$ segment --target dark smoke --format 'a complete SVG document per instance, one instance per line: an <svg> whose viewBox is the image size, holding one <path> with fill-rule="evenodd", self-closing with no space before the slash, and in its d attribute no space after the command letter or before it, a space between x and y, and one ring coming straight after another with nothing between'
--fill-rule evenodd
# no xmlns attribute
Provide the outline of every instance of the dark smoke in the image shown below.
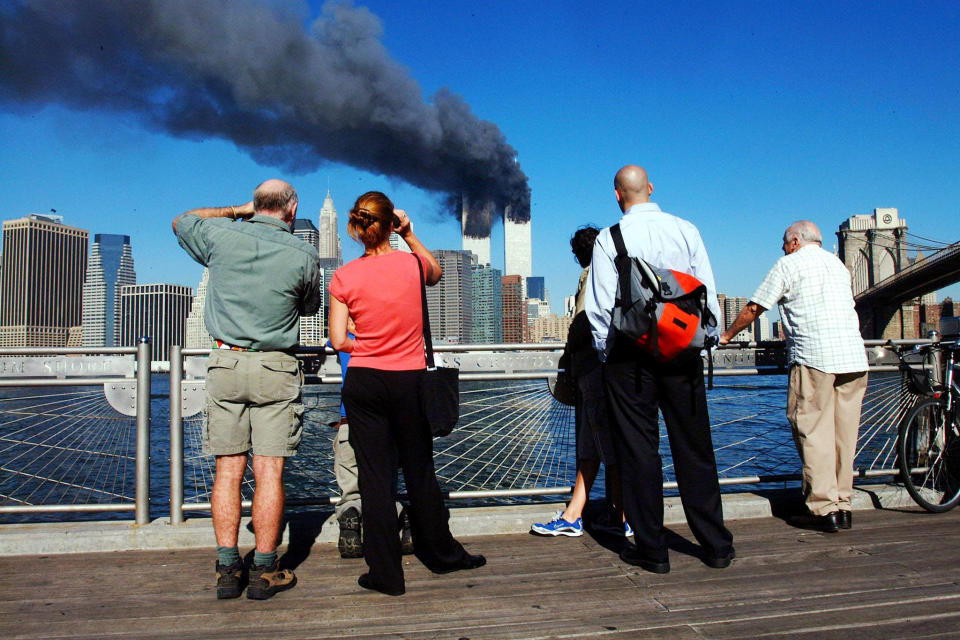
<svg viewBox="0 0 960 640"><path fill-rule="evenodd" d="M477 118L462 99L444 88L425 103L420 87L381 44L381 21L366 8L330 1L309 28L304 27L305 10L295 11L289 1L269 5L251 0L24 0L0 6L0 102L24 106L57 103L77 109L111 110L134 114L146 125L183 138L221 137L232 141L259 162L299 173L311 172L328 160L399 178L423 189L445 194L449 211L460 218L456 203L463 194L471 202L493 202L500 211L511 204L511 219L529 219L529 189L515 153L495 124ZM478 212L466 230L477 237L489 234L490 216Z"/></svg>

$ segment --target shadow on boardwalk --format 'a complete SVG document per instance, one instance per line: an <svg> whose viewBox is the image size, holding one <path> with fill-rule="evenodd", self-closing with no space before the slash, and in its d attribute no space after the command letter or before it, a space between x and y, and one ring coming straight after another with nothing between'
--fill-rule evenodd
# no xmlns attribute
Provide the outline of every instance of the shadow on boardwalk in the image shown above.
<svg viewBox="0 0 960 640"><path fill-rule="evenodd" d="M486 554L489 565L478 570L443 576L432 575L411 557L404 557L408 594L395 599L359 589L355 580L366 568L361 560L342 560L331 543L316 544L300 559L298 587L264 602L215 600L212 550L159 551L12 557L0 557L0 638L17 638L382 638L756 638L760 637L865 638L960 637L960 510L938 516L915 511L856 511L853 531L825 534L796 530L774 517L731 522L738 557L727 570L711 570L689 553L671 551L672 572L658 577L625 564L594 538L541 538L523 534L466 538L470 552ZM674 533L689 538L687 527L673 526Z"/></svg>

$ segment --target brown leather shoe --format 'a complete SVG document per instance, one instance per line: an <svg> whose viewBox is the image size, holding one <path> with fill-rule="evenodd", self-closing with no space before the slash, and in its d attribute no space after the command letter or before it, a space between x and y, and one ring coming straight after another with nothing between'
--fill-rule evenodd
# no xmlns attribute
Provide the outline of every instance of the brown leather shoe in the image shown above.
<svg viewBox="0 0 960 640"><path fill-rule="evenodd" d="M278 563L274 562L273 566L263 566L253 565L249 571L249 585L247 589L247 599L264 600L270 598L278 592L292 588L296 585L297 579L293 571L288 569L278 569Z"/></svg>
<svg viewBox="0 0 960 640"><path fill-rule="evenodd" d="M241 559L228 566L221 565L218 560L216 563L217 587L217 599L230 599L239 597L242 593L247 584L247 572Z"/></svg>

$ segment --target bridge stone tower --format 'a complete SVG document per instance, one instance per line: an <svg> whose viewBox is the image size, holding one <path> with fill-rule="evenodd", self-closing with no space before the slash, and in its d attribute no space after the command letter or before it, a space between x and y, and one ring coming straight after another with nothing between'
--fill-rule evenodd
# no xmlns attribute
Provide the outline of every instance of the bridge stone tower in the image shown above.
<svg viewBox="0 0 960 640"><path fill-rule="evenodd" d="M854 215L842 223L837 234L839 242L839 257L851 272L854 297L908 266L907 248L904 243L907 227L906 221L899 218L897 208L876 208L872 214ZM913 338L916 311L913 305L893 305L860 310L861 332L864 338Z"/></svg>

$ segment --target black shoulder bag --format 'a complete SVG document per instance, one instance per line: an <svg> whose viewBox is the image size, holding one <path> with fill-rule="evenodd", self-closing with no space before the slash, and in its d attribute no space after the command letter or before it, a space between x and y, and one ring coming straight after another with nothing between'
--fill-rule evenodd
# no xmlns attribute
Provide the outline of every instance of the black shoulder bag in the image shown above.
<svg viewBox="0 0 960 640"><path fill-rule="evenodd" d="M443 437L451 433L459 417L459 369L451 367L439 367L435 365L427 302L423 269L419 256L414 255L419 269L423 320L423 333L426 351L426 359L427 369L424 375L420 393L421 408L434 437Z"/></svg>

